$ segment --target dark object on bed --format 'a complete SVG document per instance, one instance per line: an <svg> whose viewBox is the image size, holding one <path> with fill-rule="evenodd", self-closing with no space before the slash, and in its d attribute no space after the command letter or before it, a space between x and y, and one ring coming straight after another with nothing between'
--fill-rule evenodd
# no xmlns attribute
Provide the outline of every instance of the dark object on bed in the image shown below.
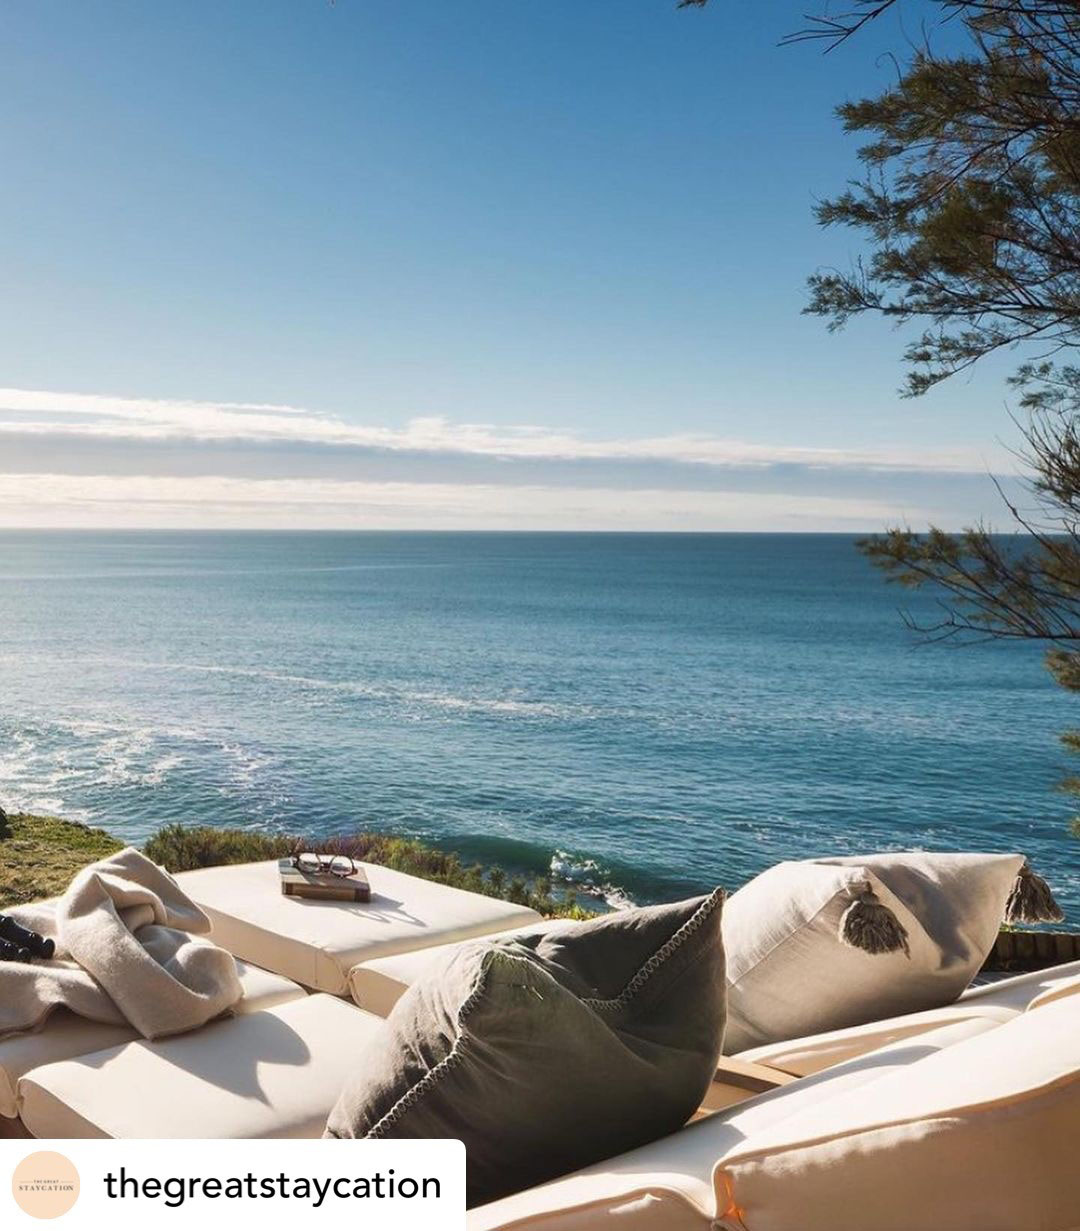
<svg viewBox="0 0 1080 1231"><path fill-rule="evenodd" d="M29 956L15 960L29 960L29 957L39 958L47 960L52 958L55 952L55 942L24 927L10 916L0 914L0 939L17 949L26 950Z"/></svg>

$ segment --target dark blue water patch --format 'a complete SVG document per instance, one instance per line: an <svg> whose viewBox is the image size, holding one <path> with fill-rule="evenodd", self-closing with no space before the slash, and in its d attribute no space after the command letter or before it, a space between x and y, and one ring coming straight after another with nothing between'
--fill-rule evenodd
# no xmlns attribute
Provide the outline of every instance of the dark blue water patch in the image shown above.
<svg viewBox="0 0 1080 1231"><path fill-rule="evenodd" d="M904 628L897 609L933 619L932 598L887 586L844 536L786 535L3 533L0 541L0 802L88 819L138 841L166 821L224 824L275 832L401 830L532 876L555 870L616 900L652 901L736 885L779 858L902 848L1023 850L1049 877L1075 918L1080 912L1080 846L1066 834L1070 803L1055 787L1071 766L1057 736L1075 722L1073 701L1049 680L1036 645L990 644L967 648L922 645Z"/></svg>

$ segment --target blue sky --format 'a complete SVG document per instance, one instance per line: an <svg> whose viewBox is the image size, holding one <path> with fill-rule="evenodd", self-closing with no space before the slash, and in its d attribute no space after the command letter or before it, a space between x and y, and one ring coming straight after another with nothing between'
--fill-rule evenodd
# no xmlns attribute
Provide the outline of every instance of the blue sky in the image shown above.
<svg viewBox="0 0 1080 1231"><path fill-rule="evenodd" d="M894 70L883 53L919 31L920 5L834 54L776 43L800 23L805 1L676 11L673 0L463 0L382 5L354 0L186 0L182 3L14 0L2 13L0 252L6 287L0 313L0 525L300 525L546 528L869 529L888 518L956 524L999 509L987 472L1010 469L1003 361L915 402L899 400L901 337L879 322L860 322L836 337L801 312L806 274L857 254L856 237L817 229L811 205L855 172L854 147L831 114L837 101L878 89Z"/></svg>

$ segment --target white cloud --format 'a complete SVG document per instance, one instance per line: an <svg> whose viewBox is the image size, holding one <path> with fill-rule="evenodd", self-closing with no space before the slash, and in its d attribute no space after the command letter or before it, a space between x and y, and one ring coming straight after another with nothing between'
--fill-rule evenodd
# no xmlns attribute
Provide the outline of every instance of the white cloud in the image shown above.
<svg viewBox="0 0 1080 1231"><path fill-rule="evenodd" d="M893 511L887 504L821 496L781 496L759 493L649 489L627 490L424 483L420 484L295 480L252 480L212 477L187 478L39 475L0 475L0 527L56 526L178 528L254 528L461 529L728 530L859 529L887 520Z"/></svg>
<svg viewBox="0 0 1080 1231"><path fill-rule="evenodd" d="M771 444L691 433L602 439L542 427L455 423L439 417L417 417L402 427L358 423L293 406L132 398L0 388L0 526L137 526L642 529L868 529L885 522L930 520L953 529L997 507L986 458L980 449L866 448Z"/></svg>
<svg viewBox="0 0 1080 1231"><path fill-rule="evenodd" d="M795 444L781 446L703 434L677 433L663 436L597 439L530 425L503 427L488 424L452 423L443 417L419 416L400 428L352 423L337 417L290 406L163 400L0 388L0 432L40 433L62 441L81 436L118 440L213 441L237 440L349 446L386 450L523 459L641 461L724 467L795 465L815 467L958 472L985 472L991 460L999 466L1007 457L1001 449L889 447L875 448L820 447Z"/></svg>

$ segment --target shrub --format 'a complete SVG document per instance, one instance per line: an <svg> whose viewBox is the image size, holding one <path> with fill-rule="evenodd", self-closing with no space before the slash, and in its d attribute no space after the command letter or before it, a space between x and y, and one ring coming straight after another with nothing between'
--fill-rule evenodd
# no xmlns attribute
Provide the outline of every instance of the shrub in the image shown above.
<svg viewBox="0 0 1080 1231"><path fill-rule="evenodd" d="M245 863L286 856L295 849L295 840L239 830L214 828L209 826L186 827L180 824L171 824L157 831L144 846L145 853L150 859L174 873L219 865Z"/></svg>
<svg viewBox="0 0 1080 1231"><path fill-rule="evenodd" d="M204 826L188 828L178 823L161 828L143 847L148 857L174 873L200 868L286 857L298 849L326 854L340 854L455 887L511 901L529 907L546 916L583 919L593 914L579 906L573 894L561 900L554 897L549 877L530 882L520 875L508 880L505 870L498 867L486 869L479 865L463 865L458 854L438 850L414 839L370 832L319 839L310 839Z"/></svg>

